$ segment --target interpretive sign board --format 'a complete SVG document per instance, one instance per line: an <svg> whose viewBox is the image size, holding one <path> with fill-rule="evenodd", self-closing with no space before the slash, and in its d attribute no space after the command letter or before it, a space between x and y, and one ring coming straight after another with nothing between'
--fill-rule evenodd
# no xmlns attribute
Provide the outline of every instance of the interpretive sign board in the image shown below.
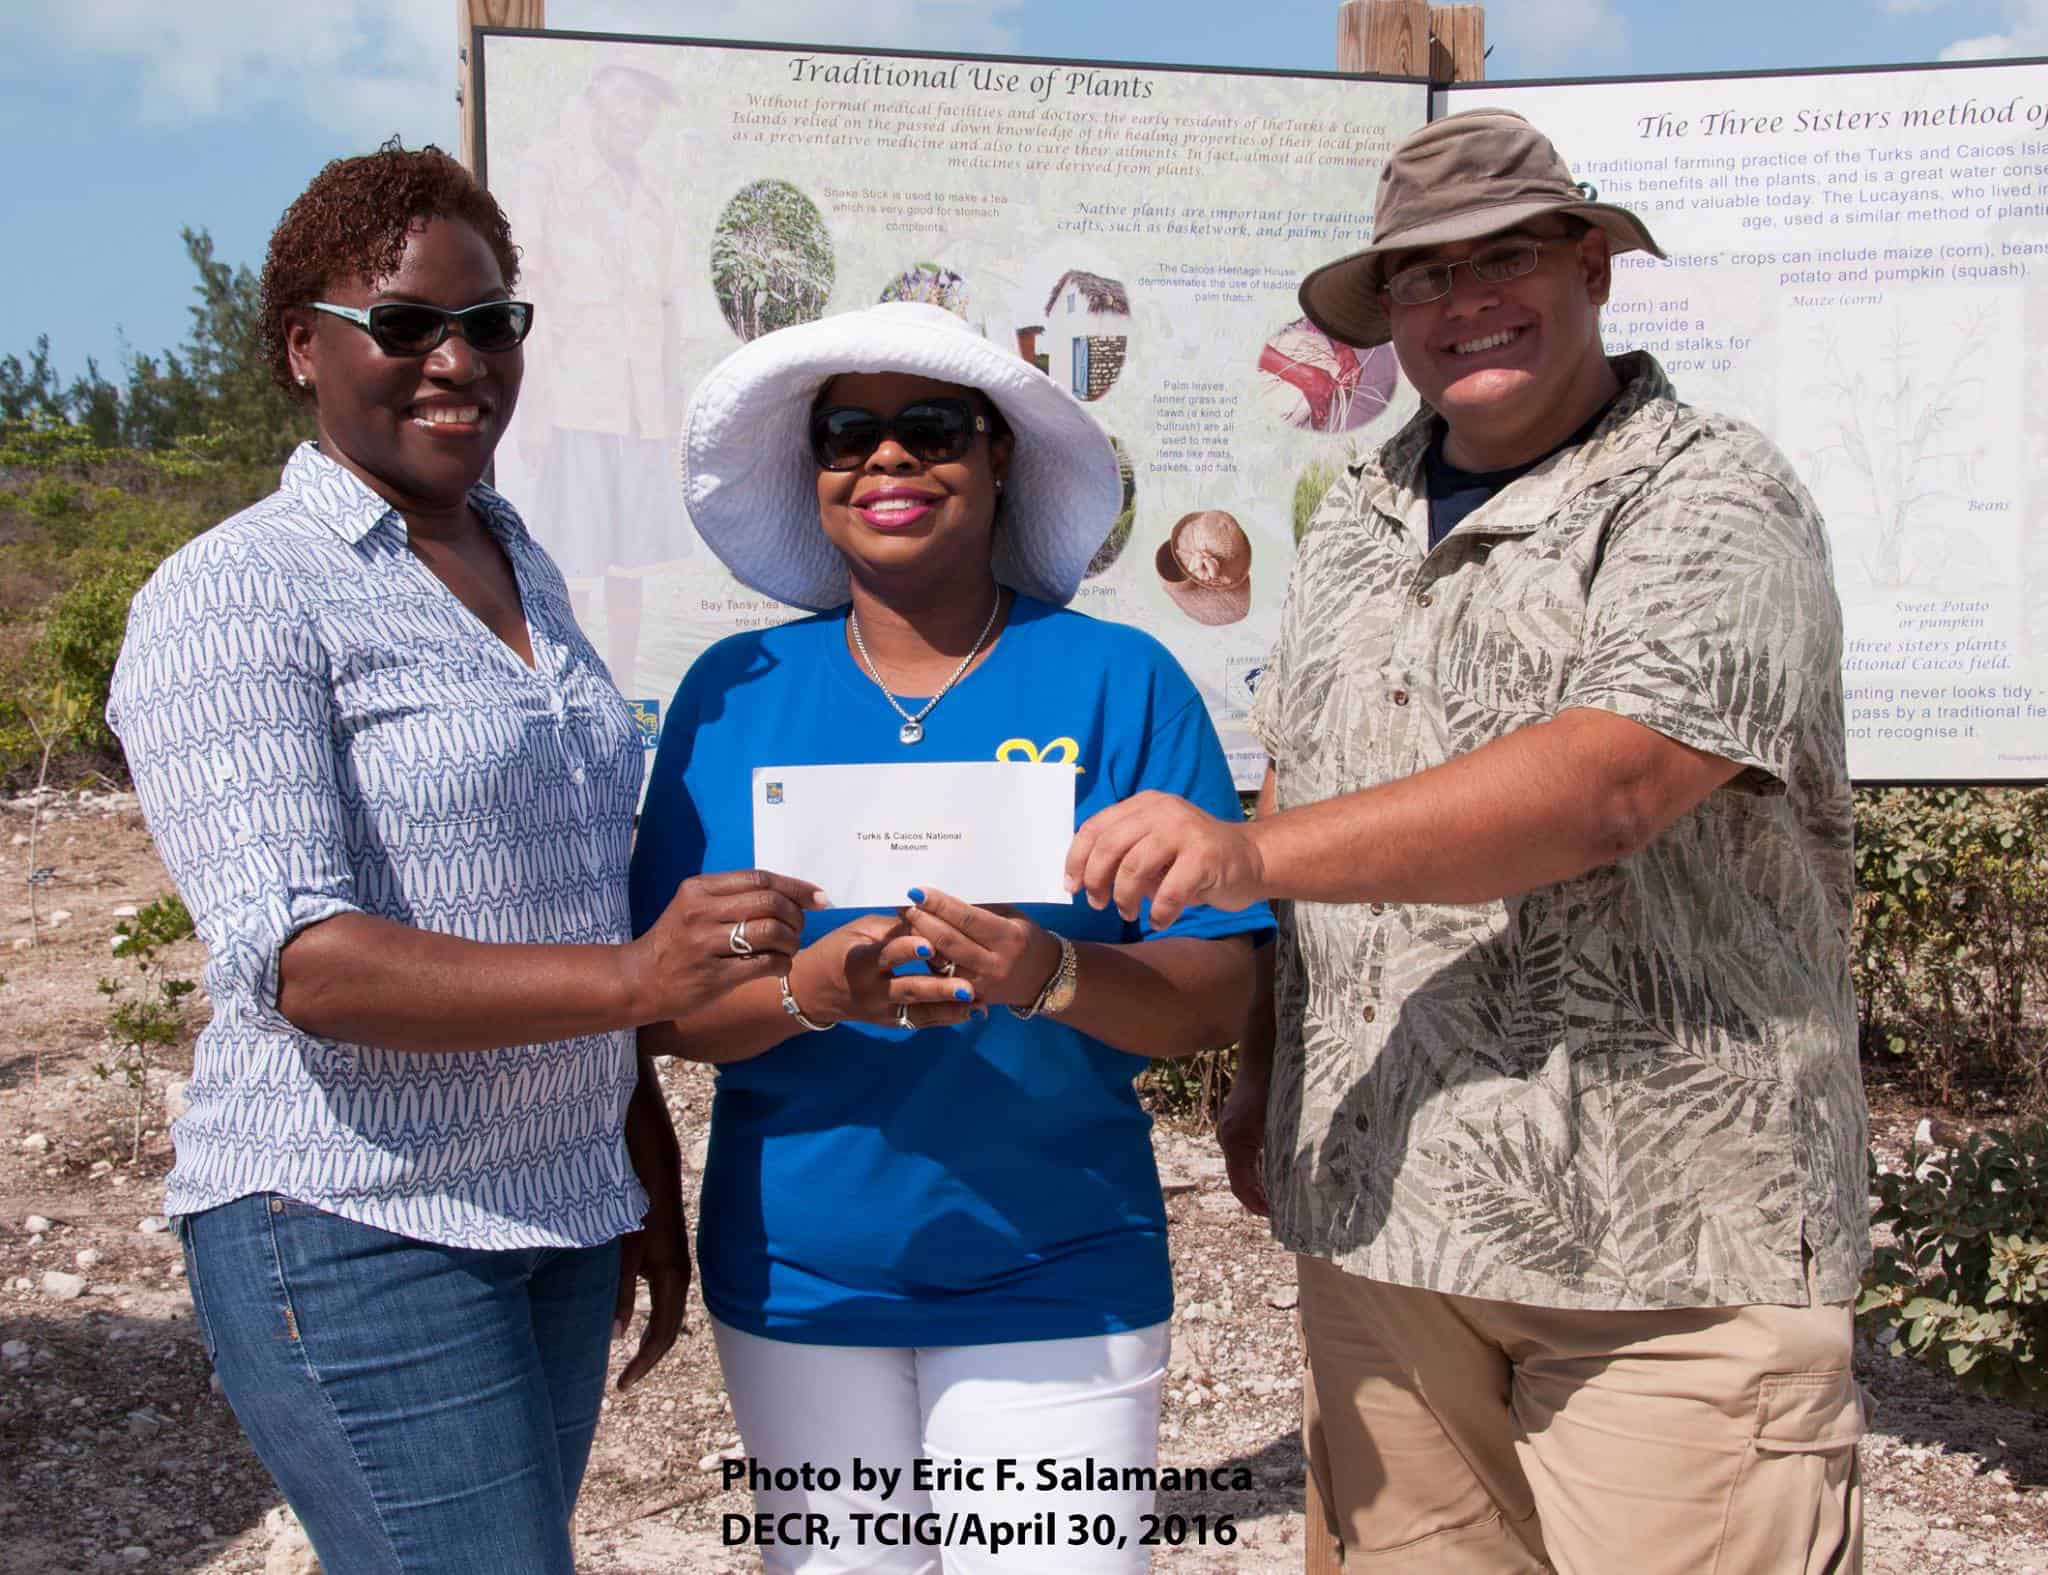
<svg viewBox="0 0 2048 1575"><path fill-rule="evenodd" d="M1304 321L1294 293L1305 271L1369 237L1375 179L1390 147L1427 118L1426 85L1339 77L484 31L475 63L484 176L510 214L536 316L520 409L497 459L497 480L568 575L581 620L627 695L665 700L696 655L723 635L794 616L733 582L693 530L680 502L675 442L693 385L725 354L771 328L896 298L937 302L1074 389L1115 439L1127 468L1126 503L1075 601L1081 611L1145 627L1171 649L1205 696L1242 786L1256 786L1264 761L1243 720L1275 630L1299 528L1344 461L1381 441L1414 407L1389 352L1337 346Z"/></svg>
<svg viewBox="0 0 2048 1575"><path fill-rule="evenodd" d="M655 737L664 700L697 654L720 636L792 615L733 582L697 537L681 504L674 444L693 384L738 344L781 325L894 298L937 302L1076 390L1113 436L1128 470L1125 504L1075 605L1147 629L1170 647L1204 694L1242 786L1255 786L1264 763L1243 722L1274 631L1298 532L1341 464L1383 440L1415 407L1389 351L1338 346L1302 320L1294 290L1307 269L1364 242L1384 153L1428 116L1492 103L1521 111L1551 134L1581 177L1646 218L1671 258L1621 257L1604 326L1609 348L1654 350L1688 401L1751 419L1786 449L1828 518L1843 609L1851 772L1861 781L2021 781L2048 778L2048 419L2048 61L1683 78L1463 84L1445 89L1371 78L871 52L490 30L477 34L478 148L524 251L522 289L540 305L520 412L498 458L498 478L568 574L580 617Z"/></svg>
<svg viewBox="0 0 2048 1575"><path fill-rule="evenodd" d="M1622 257L1604 324L1609 349L1650 348L1686 399L1750 419L1781 444L1816 497L1829 527L1846 627L1845 681L1852 774L1873 781L2013 781L2048 777L2048 291L2048 61L1930 68L1659 80L1472 84L1438 92L1437 113L1495 105L1522 113L1549 133L1579 176L1644 217L1670 258Z"/></svg>

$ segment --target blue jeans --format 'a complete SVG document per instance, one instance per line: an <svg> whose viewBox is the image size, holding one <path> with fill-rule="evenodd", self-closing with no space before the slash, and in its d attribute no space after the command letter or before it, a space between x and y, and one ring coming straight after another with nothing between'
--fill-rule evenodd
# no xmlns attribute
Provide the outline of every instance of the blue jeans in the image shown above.
<svg viewBox="0 0 2048 1575"><path fill-rule="evenodd" d="M569 1526L603 1396L619 1247L480 1251L428 1244L378 1230L275 1195L254 1195L179 1221L199 1330L236 1418L308 1532L328 1575L573 1575Z"/></svg>

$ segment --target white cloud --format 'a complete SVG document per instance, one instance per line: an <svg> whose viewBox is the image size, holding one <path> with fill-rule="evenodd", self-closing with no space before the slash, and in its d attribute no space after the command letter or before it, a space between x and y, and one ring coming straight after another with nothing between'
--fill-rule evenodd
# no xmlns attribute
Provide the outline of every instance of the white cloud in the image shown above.
<svg viewBox="0 0 2048 1575"><path fill-rule="evenodd" d="M1495 57L1487 63L1489 76L1525 77L1585 63L1613 69L1626 58L1629 48L1627 25L1613 0L1522 0L1518 4L1489 7L1486 15L1487 39Z"/></svg>
<svg viewBox="0 0 2048 1575"><path fill-rule="evenodd" d="M280 5L273 0L25 0L0 31L11 50L37 53L73 65L134 73L133 116L144 125L178 126L249 114L296 113L312 124L367 141L400 131L410 141L451 139L455 133L453 8L401 0L325 0L319 5Z"/></svg>
<svg viewBox="0 0 2048 1575"><path fill-rule="evenodd" d="M1942 48L1936 59L1946 62L1962 62L2002 58L2019 52L2011 47L2006 35L1992 34L1958 40Z"/></svg>
<svg viewBox="0 0 2048 1575"><path fill-rule="evenodd" d="M1882 9L1889 15L1915 15L1928 13L1951 4L1953 0L1883 0Z"/></svg>
<svg viewBox="0 0 2048 1575"><path fill-rule="evenodd" d="M1975 36L1958 40L1941 50L1939 58L1945 61L1959 61L2048 55L2048 0L2004 0L2003 8L2008 26L2004 32Z"/></svg>
<svg viewBox="0 0 2048 1575"><path fill-rule="evenodd" d="M367 145L396 132L412 144L431 139L452 147L457 136L455 8L445 0L322 0L316 5L267 0L10 0L0 18L0 45L16 55L134 73L133 114L144 125L183 126L231 116L288 113ZM818 43L892 41L896 47L999 52L1016 48L1015 28L1004 18L1020 9L1023 0L871 0L853 7L842 0L764 0L742 14L726 0L555 0L548 21L558 29L691 36L748 36Z"/></svg>

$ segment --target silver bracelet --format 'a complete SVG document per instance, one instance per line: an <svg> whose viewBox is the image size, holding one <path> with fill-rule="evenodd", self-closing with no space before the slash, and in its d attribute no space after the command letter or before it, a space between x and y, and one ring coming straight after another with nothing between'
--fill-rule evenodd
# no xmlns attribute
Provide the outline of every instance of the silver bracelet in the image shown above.
<svg viewBox="0 0 2048 1575"><path fill-rule="evenodd" d="M806 1016L793 993L786 975L778 978L782 1009L803 1028L812 1032L827 1032L832 1025L815 1022Z"/></svg>

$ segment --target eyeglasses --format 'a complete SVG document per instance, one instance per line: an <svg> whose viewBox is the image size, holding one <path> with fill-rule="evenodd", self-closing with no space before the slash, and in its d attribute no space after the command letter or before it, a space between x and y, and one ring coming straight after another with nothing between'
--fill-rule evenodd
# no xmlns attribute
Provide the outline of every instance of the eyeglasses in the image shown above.
<svg viewBox="0 0 2048 1575"><path fill-rule="evenodd" d="M1455 268L1468 265L1476 279L1493 285L1531 274L1539 264L1541 247L1552 242L1544 239L1519 239L1488 248L1470 257L1447 263L1427 263L1401 270L1386 281L1385 289L1394 303L1410 306L1425 304L1448 295L1452 288Z"/></svg>
<svg viewBox="0 0 2048 1575"><path fill-rule="evenodd" d="M958 460L971 448L977 435L988 431L988 419L965 399L935 398L916 401L889 418L861 407L835 406L814 411L810 417L809 438L812 457L822 470L840 472L858 469L890 437L920 463L930 465Z"/></svg>
<svg viewBox="0 0 2048 1575"><path fill-rule="evenodd" d="M489 353L509 350L522 343L532 327L534 309L531 303L513 300L486 301L455 312L422 303L386 302L363 309L315 301L311 307L361 326L387 355L402 358L421 357L433 351L457 328L473 350Z"/></svg>

